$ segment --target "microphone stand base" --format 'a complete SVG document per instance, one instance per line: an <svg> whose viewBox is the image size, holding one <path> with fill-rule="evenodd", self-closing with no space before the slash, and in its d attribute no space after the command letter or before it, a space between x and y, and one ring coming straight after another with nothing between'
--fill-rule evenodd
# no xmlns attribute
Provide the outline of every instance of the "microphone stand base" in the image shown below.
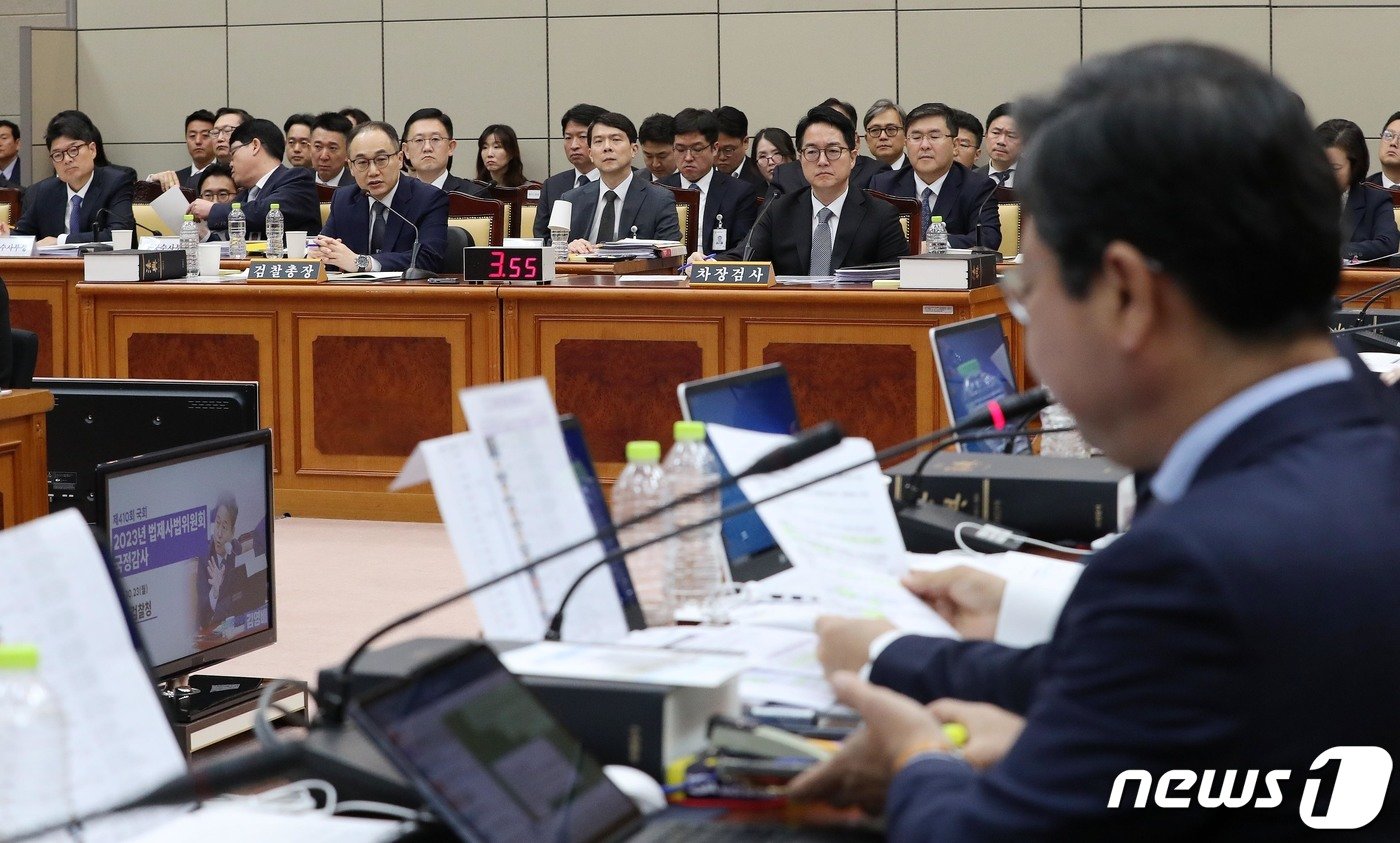
<svg viewBox="0 0 1400 843"><path fill-rule="evenodd" d="M402 276L405 281L415 281L432 279L437 277L436 273L422 268L411 267L404 271Z"/></svg>

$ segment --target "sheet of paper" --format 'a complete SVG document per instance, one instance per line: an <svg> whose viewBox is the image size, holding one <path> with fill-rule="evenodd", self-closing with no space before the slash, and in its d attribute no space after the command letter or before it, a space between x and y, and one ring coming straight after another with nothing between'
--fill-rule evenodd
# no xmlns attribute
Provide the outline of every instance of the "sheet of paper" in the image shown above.
<svg viewBox="0 0 1400 843"><path fill-rule="evenodd" d="M746 661L737 656L636 647L556 642L541 642L501 654L501 660L512 673L523 675L600 680L680 687L715 688L744 672Z"/></svg>
<svg viewBox="0 0 1400 843"><path fill-rule="evenodd" d="M35 644L40 649L41 675L62 708L70 739L70 793L76 814L90 813L126 801L185 771L186 764L146 670L132 642L123 603L89 529L76 509L69 509L0 533L0 641ZM171 815L167 811L127 814L85 827L85 843L119 840L154 826ZM35 824L62 819L54 816L34 816Z"/></svg>
<svg viewBox="0 0 1400 843"><path fill-rule="evenodd" d="M1390 371L1400 365L1400 354L1380 352L1360 352L1359 356L1370 371L1379 374L1383 374Z"/></svg>
<svg viewBox="0 0 1400 843"><path fill-rule="evenodd" d="M460 399L471 430L484 437L526 558L540 558L597 533L566 449L554 402L543 377L465 389ZM620 598L609 566L591 572L570 599L562 632L566 641L617 641L627 633L627 626ZM593 541L537 568L532 577L551 616L570 586L584 570L604 557L601 543Z"/></svg>
<svg viewBox="0 0 1400 843"><path fill-rule="evenodd" d="M296 841L300 843L375 843L399 839L402 833L400 822L391 820L331 816L319 813L291 814L246 805L214 803L164 824L160 828L136 838L130 843L168 843L173 840L196 840L202 843L246 843L250 841Z"/></svg>
<svg viewBox="0 0 1400 843"><path fill-rule="evenodd" d="M758 669L745 671L740 680L739 693L743 703L750 705L772 703L826 711L836 704L835 693L824 677L797 675L790 673Z"/></svg>
<svg viewBox="0 0 1400 843"><path fill-rule="evenodd" d="M817 636L811 632L744 624L732 624L725 626L695 626L651 628L630 633L624 641L629 645L660 647L678 651L728 653L743 657L751 669L761 667L779 672L821 676L823 671L816 657Z"/></svg>
<svg viewBox="0 0 1400 843"><path fill-rule="evenodd" d="M165 225L167 230L177 233L181 231L184 216L188 211L191 203L184 195L179 185L170 188L159 196L151 203L151 207L157 214Z"/></svg>

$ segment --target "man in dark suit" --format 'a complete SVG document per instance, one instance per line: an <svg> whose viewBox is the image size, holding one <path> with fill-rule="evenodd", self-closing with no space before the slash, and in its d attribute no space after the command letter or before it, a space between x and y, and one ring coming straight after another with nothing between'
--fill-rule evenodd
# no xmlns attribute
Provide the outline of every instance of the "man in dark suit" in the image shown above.
<svg viewBox="0 0 1400 843"><path fill-rule="evenodd" d="M211 132L214 143L215 157L220 163L229 164L231 155L231 140L233 132L241 125L251 120L252 116L246 110L226 106L218 109L214 112L214 127Z"/></svg>
<svg viewBox="0 0 1400 843"><path fill-rule="evenodd" d="M571 165L570 169L552 175L542 184L533 230L533 238L547 238L553 203L567 192L583 185L588 181L597 181L599 176L590 156L589 129L595 119L608 111L596 105L582 103L574 106L564 113L560 121L564 152Z"/></svg>
<svg viewBox="0 0 1400 843"><path fill-rule="evenodd" d="M284 122L283 129L286 140L286 151L285 164L290 167L313 169L311 135L316 116L305 113L297 113L289 116Z"/></svg>
<svg viewBox="0 0 1400 843"><path fill-rule="evenodd" d="M1015 170L1020 157L1021 141L1010 103L1000 103L988 113L985 142L989 165L975 169L976 173L993 179L999 187L1015 188Z"/></svg>
<svg viewBox="0 0 1400 843"><path fill-rule="evenodd" d="M674 150L675 134L674 118L668 114L657 113L649 116L638 126L638 135L645 166L653 182L660 181L677 172L677 164Z"/></svg>
<svg viewBox="0 0 1400 843"><path fill-rule="evenodd" d="M176 186L191 189L197 189L203 171L215 161L215 143L213 135L215 115L206 109L198 109L185 118L185 139L191 164L179 169L159 172L147 176L147 180L159 182L164 191Z"/></svg>
<svg viewBox="0 0 1400 843"><path fill-rule="evenodd" d="M779 165L774 171L770 186L758 188L767 191L765 201L769 201L784 193L791 194L809 186L805 176L805 169L799 160ZM850 185L857 190L866 190L875 175L891 170L891 166L874 158L859 154L860 137L857 133L853 153L855 157L850 176ZM857 116L853 105L833 97L823 102L821 106L835 109L856 125Z"/></svg>
<svg viewBox="0 0 1400 843"><path fill-rule="evenodd" d="M9 120L0 120L0 185L14 187L22 187L22 165L20 155L20 130L17 124Z"/></svg>
<svg viewBox="0 0 1400 843"><path fill-rule="evenodd" d="M733 106L721 106L712 112L719 128L716 140L715 164L720 172L746 182L754 189L755 194L768 188L767 182L747 157L750 140L748 132L748 120L746 114Z"/></svg>
<svg viewBox="0 0 1400 843"><path fill-rule="evenodd" d="M1400 189L1400 112L1396 112L1388 118L1380 134L1379 158L1381 169L1367 177L1365 181L1390 189Z"/></svg>
<svg viewBox="0 0 1400 843"><path fill-rule="evenodd" d="M867 725L832 762L794 782L794 797L853 798L886 805L890 841L979 840L1298 839L1311 827L1362 829L1353 839L1391 840L1400 835L1400 797L1385 788L1400 739L1400 682L1387 655L1400 649L1400 499L1391 493L1400 474L1400 429L1382 415L1371 384L1339 355L1326 330L1338 277L1336 188L1299 98L1261 68L1216 48L1179 44L1142 47L1085 64L1052 99L1028 101L1017 114L1031 142L1019 190L1029 213L1022 275L1008 279L1007 300L1024 327L1028 360L1093 442L1115 461L1150 477L1150 497L1129 532L1088 559L1048 644L1028 650L942 639L900 638L876 656L868 684L843 671L832 676L840 699L858 709ZM1264 262L1244 277L1215 256L1240 248ZM941 727L950 720L967 727L967 746L955 754ZM1147 196L1141 183L1169 186Z"/></svg>
<svg viewBox="0 0 1400 843"><path fill-rule="evenodd" d="M417 225L417 268L437 271L447 248L447 193L413 178L403 178L401 144L395 128L384 122L372 121L359 125L351 135L349 166L356 184L338 189L333 196L330 215L315 248L308 253L346 271L397 271L409 268L414 258L415 230Z"/></svg>
<svg viewBox="0 0 1400 843"><path fill-rule="evenodd" d="M926 103L910 110L906 122L907 152L911 166L877 175L870 181L870 189L891 195L919 199L923 206L923 225L927 225L933 216L941 216L948 228L950 244L953 248L969 248L977 244L996 250L1001 241L998 208L989 199L996 185L990 180L973 177L968 169L955 161L955 131L952 124L951 109L940 103ZM981 221L980 243L976 224Z"/></svg>
<svg viewBox="0 0 1400 843"><path fill-rule="evenodd" d="M701 195L697 215L701 224L696 248L705 255L722 252L743 241L750 231L757 214L756 191L748 181L725 176L715 165L719 128L712 112L688 107L675 116L674 154L681 169L662 181L667 185L699 190ZM715 242L716 225L724 232L720 244Z"/></svg>
<svg viewBox="0 0 1400 843"><path fill-rule="evenodd" d="M447 192L456 192L489 199L489 189L481 183L452 175L450 170L457 144L454 138L452 119L438 108L423 108L411 114L405 123L403 138L404 150L413 174L422 181Z"/></svg>
<svg viewBox="0 0 1400 843"><path fill-rule="evenodd" d="M235 603L245 584L247 571L236 564L237 551L233 541L238 513L237 499L229 492L220 493L211 515L209 550L202 562L204 567L196 574L204 583L197 591L197 626L201 632L207 633L217 627L235 613Z"/></svg>
<svg viewBox="0 0 1400 843"><path fill-rule="evenodd" d="M306 231L312 235L321 229L319 202L309 170L283 167L284 140L280 129L270 121L259 118L238 125L231 137L230 167L240 191L233 201L239 203L246 219L248 238L257 239L264 237L266 216L275 202L284 217L284 231ZM189 212L206 225L215 239L226 239L228 217L233 205L197 198L191 203Z"/></svg>
<svg viewBox="0 0 1400 843"><path fill-rule="evenodd" d="M75 117L66 116L53 119L47 127L45 141L57 174L33 184L26 193L21 217L13 229L14 234L35 236L37 245L90 242L110 239L111 229L133 229L134 222L131 204L134 182L126 169L97 166L97 136L94 126ZM0 224L0 235L11 234L10 227Z"/></svg>
<svg viewBox="0 0 1400 843"><path fill-rule="evenodd" d="M850 180L854 159L855 129L851 121L834 109L821 105L809 111L798 126L797 145L805 176L812 186L781 196L755 224L745 244L737 244L721 257L726 260L743 259L747 251L749 260L772 262L778 275L827 276L842 267L894 260L907 253L907 243L893 205L868 198L863 191L854 188Z"/></svg>
<svg viewBox="0 0 1400 843"><path fill-rule="evenodd" d="M351 183L347 166L349 136L355 127L350 119L336 112L323 112L314 119L311 135L312 145L312 165L317 186L337 187Z"/></svg>
<svg viewBox="0 0 1400 843"><path fill-rule="evenodd" d="M652 185L643 172L632 169L631 164L638 150L636 128L630 119L621 114L608 112L598 116L589 128L589 144L591 159L601 178L565 193L559 198L571 204L570 252L584 254L596 252L596 244L632 237L644 239L681 240L681 235L673 195L665 189Z"/></svg>

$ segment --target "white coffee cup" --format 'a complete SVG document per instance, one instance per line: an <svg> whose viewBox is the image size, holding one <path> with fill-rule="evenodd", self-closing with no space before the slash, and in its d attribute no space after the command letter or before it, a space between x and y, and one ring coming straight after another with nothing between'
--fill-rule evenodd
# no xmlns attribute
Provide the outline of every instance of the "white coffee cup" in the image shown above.
<svg viewBox="0 0 1400 843"><path fill-rule="evenodd" d="M221 251L221 243L215 242L213 243L201 243L198 248L199 275L203 277L215 277L219 275Z"/></svg>
<svg viewBox="0 0 1400 843"><path fill-rule="evenodd" d="M128 250L132 248L134 231L132 230L112 230L110 233L114 250Z"/></svg>
<svg viewBox="0 0 1400 843"><path fill-rule="evenodd" d="M305 258L307 246L307 231L287 231L285 239L288 259L300 259Z"/></svg>

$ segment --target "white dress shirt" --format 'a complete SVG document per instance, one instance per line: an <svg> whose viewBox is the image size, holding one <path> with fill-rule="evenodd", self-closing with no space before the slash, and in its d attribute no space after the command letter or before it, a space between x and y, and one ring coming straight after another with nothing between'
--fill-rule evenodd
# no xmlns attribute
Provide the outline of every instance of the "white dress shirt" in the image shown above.
<svg viewBox="0 0 1400 843"><path fill-rule="evenodd" d="M701 222L699 230L703 231L703 223L709 190L717 170L713 167L698 181L693 184L700 190L700 198L696 216ZM682 175L681 180L681 186L688 189L692 188L692 183Z"/></svg>
<svg viewBox="0 0 1400 843"><path fill-rule="evenodd" d="M372 240L375 211L377 206L381 203L390 208L398 187L397 181L394 186L383 199L379 200L369 197L369 233ZM381 267L377 259L371 256L370 265L370 270L375 272L382 271ZM392 216L392 211L386 211L386 232L389 217ZM367 251L369 246L367 241Z"/></svg>
<svg viewBox="0 0 1400 843"><path fill-rule="evenodd" d="M833 244L835 239L845 200L850 189L844 192L829 204L824 206L813 193L811 198L812 206L811 228L814 236L820 221L817 215L823 207L827 208L832 212L833 216L829 222Z"/></svg>
<svg viewBox="0 0 1400 843"><path fill-rule="evenodd" d="M67 187L64 213L65 233L56 238L57 244L66 244L68 236L74 232L70 231L72 199L75 195L81 197L84 204L86 203L86 197L92 184L95 175L95 171L90 175L88 180L76 193L71 187Z"/></svg>
<svg viewBox="0 0 1400 843"><path fill-rule="evenodd" d="M604 194L610 190L618 194L614 204L614 239L621 239L630 236L630 232L619 231L623 204L633 179L633 173L629 170L628 175L616 188L610 188L604 183L599 183L598 198L592 222L589 231L589 242L597 243L599 231L605 204Z"/></svg>

